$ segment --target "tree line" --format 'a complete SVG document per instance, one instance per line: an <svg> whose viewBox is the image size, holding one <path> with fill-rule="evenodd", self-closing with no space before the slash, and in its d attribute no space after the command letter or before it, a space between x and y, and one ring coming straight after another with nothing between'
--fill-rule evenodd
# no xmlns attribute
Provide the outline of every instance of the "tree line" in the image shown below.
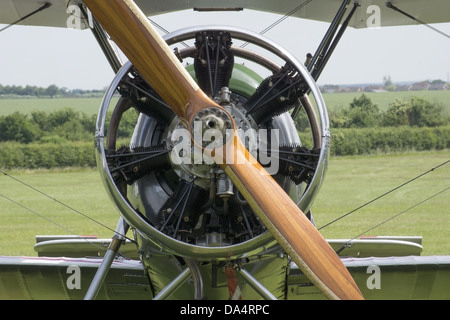
<svg viewBox="0 0 450 320"><path fill-rule="evenodd" d="M31 169L44 168L81 167L96 167L93 139L96 125L96 115L87 115L69 108L65 108L52 112L34 111L29 114L24 114L17 112L0 117L0 154L0 168L24 168ZM121 125L118 132L118 139L127 144L133 131L138 115L133 109L123 114ZM110 113L106 119L109 121Z"/></svg>
<svg viewBox="0 0 450 320"><path fill-rule="evenodd" d="M59 87L53 84L46 87L42 87L27 85L26 86L8 85L4 86L0 84L0 95L8 95L26 97L50 97L52 98L56 96L69 97L73 97L83 95L100 95L104 93L104 90L93 90L73 89L69 89L65 87Z"/></svg>
<svg viewBox="0 0 450 320"><path fill-rule="evenodd" d="M374 153L399 152L414 150L435 150L450 149L450 132L449 117L441 105L418 98L412 98L408 100L396 100L385 111L381 111L366 95L362 95L345 108L330 113L330 119L332 139L330 151L331 155L357 155ZM77 167L88 166L96 166L93 140L96 122L96 115L90 115L67 108L51 112L35 111L28 114L17 112L8 115L0 116L0 168L49 168L73 166ZM123 115L117 138L127 144L132 135L138 115L134 110L129 110ZM308 131L299 129L301 141L307 146L310 135ZM301 128L307 117L298 117L296 127Z"/></svg>
<svg viewBox="0 0 450 320"><path fill-rule="evenodd" d="M433 127L444 126L450 123L450 116L445 113L445 109L442 104L431 102L425 99L418 97L412 97L408 100L397 99L389 105L386 111L381 111L377 105L366 95L362 94L359 98L354 98L348 107L330 113L330 126L333 128L358 128L381 127L396 127L400 126L421 127Z"/></svg>
<svg viewBox="0 0 450 320"><path fill-rule="evenodd" d="M434 103L422 98L413 97L408 100L396 100L389 105L386 111L381 111L367 95L363 94L359 97L354 99L349 106L329 113L331 129L395 127L405 126L410 127L436 127L450 125L450 116L445 113L445 109L440 103ZM0 117L0 141L13 141L23 143L56 141L91 141L95 130L96 116L82 113L69 108L64 108L53 112L34 111L29 114L24 114L17 112ZM118 138L131 136L137 116L136 112L126 112L122 119ZM306 116L297 118L297 127L305 129L307 121Z"/></svg>
<svg viewBox="0 0 450 320"><path fill-rule="evenodd" d="M17 112L0 117L0 142L12 141L24 144L35 143L63 143L69 141L93 141L93 137L95 132L96 119L96 115L88 115L84 113L75 111L71 108L65 108L48 113L43 111L34 111L29 114L25 114ZM126 112L123 117L118 133L119 138L130 137L134 129L135 122L137 118L137 112Z"/></svg>
<svg viewBox="0 0 450 320"><path fill-rule="evenodd" d="M401 152L414 150L418 151L450 149L450 117L444 106L438 103L434 103L422 98L415 97L405 100L398 99L391 103L385 111L381 110L367 95L363 94L359 97L354 99L347 107L329 112L331 136L331 155L358 155L376 153ZM299 132L303 141L308 141L304 129ZM298 118L297 128L303 128L304 119Z"/></svg>

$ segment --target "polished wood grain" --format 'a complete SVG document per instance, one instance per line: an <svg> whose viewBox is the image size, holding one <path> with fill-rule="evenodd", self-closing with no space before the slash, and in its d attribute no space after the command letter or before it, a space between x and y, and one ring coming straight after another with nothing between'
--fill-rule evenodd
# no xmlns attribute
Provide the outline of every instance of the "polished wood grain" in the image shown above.
<svg viewBox="0 0 450 320"><path fill-rule="evenodd" d="M226 172L274 237L299 267L309 278L329 299L361 299L362 295L349 273L338 257L322 236L285 192L252 157L236 135L226 142L225 147L216 149L213 158ZM180 118L184 120L189 128L194 115L200 110L210 107L222 108L208 98L198 87L185 70L133 1L123 0L84 0L86 4L96 18L141 74Z"/></svg>
<svg viewBox="0 0 450 320"><path fill-rule="evenodd" d="M140 73L145 80L154 88L167 104L171 106L175 114L186 122L190 122L193 116L202 109L216 104L205 95L183 67L162 38L152 26L148 19L132 1L124 1L86 0L85 3L94 16Z"/></svg>
<svg viewBox="0 0 450 320"><path fill-rule="evenodd" d="M338 256L310 221L278 184L252 156L245 147L237 135L229 140L224 148L215 150L214 159L225 171L258 216L282 247L311 281L330 299L349 299L354 300L363 298L359 289L348 271Z"/></svg>

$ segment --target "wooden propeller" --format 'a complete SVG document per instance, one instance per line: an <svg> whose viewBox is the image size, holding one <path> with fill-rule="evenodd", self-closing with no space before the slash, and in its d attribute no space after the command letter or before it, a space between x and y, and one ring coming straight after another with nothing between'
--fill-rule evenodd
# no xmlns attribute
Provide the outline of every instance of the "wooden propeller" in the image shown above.
<svg viewBox="0 0 450 320"><path fill-rule="evenodd" d="M353 279L339 258L322 236L285 192L249 153L237 135L235 124L230 117L235 135L229 138L223 147L213 149L213 158L224 170L265 225L286 252L315 285L330 299L363 299L362 295ZM143 77L172 109L177 116L190 128L193 120L199 112L205 109L226 111L205 95L184 68L161 37L152 26L136 4L130 0L84 0L86 5L105 30L121 49Z"/></svg>

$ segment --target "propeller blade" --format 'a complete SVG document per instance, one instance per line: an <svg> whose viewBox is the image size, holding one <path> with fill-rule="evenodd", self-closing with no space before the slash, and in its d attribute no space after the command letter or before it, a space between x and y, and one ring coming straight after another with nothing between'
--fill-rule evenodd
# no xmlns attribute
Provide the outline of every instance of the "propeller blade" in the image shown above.
<svg viewBox="0 0 450 320"><path fill-rule="evenodd" d="M133 1L125 0L100 1L92 0L85 0L85 4L118 46L142 76L171 108L178 117L188 123L194 114L203 108L210 107L215 104L203 92L175 56L162 38L152 26L148 19Z"/></svg>
<svg viewBox="0 0 450 320"><path fill-rule="evenodd" d="M278 184L252 156L245 147L236 132L234 138L230 139L224 147L215 149L213 159L218 163L224 163L220 166L227 174L258 216L280 245L311 281L324 295L331 299L348 299L352 300L363 299L362 294L348 271L338 256L321 234L292 200Z"/></svg>
<svg viewBox="0 0 450 320"><path fill-rule="evenodd" d="M357 286L340 259L317 230L284 191L250 155L238 137L235 129L225 145L214 149L213 159L222 166L256 213L283 248L306 275L329 299L361 299L362 296ZM212 116L208 113L208 125L212 122L217 124L227 112L206 96L182 66L161 37L151 25L147 18L132 0L85 0L84 2L102 26L130 60L142 76L165 101L179 118L185 121L189 129L194 119L202 118L198 112L213 108ZM231 116L227 122L236 128ZM238 158L229 161L230 153ZM226 128L221 124L220 131ZM214 114L218 110L219 117Z"/></svg>

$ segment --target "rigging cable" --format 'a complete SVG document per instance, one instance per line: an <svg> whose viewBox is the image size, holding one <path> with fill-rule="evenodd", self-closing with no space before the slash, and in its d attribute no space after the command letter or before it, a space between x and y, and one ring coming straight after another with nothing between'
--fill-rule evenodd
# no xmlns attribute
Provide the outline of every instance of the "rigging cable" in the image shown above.
<svg viewBox="0 0 450 320"><path fill-rule="evenodd" d="M126 239L132 241L130 242L136 243L136 241L127 237L124 235L119 233L115 230L98 221L93 218L70 206L52 197L32 186L10 175L2 170L0 170L0 173L33 190L54 201L72 211L88 219L105 228ZM0 195L9 200L13 201L8 198L0 194ZM34 212L33 211L27 208L26 209L28 210L32 212ZM21 206L25 208L25 207L21 205Z"/></svg>
<svg viewBox="0 0 450 320"><path fill-rule="evenodd" d="M169 34L170 32L162 26L153 20L148 17L149 22L155 27L161 31L165 34ZM190 46L183 41L181 41L180 44L187 48Z"/></svg>
<svg viewBox="0 0 450 320"><path fill-rule="evenodd" d="M42 5L42 6L28 14L23 17L0 29L0 33L1 32L7 29L16 24L21 22L39 12L48 8L52 6L53 5L49 2L47 2Z"/></svg>
<svg viewBox="0 0 450 320"><path fill-rule="evenodd" d="M92 242L88 239L81 236L67 228L60 224L50 219L39 213L8 197L0 193L0 196L9 201L36 215L64 230L76 236L81 239L86 241L94 246L98 248L102 251L108 250L100 245L99 245Z"/></svg>
<svg viewBox="0 0 450 320"><path fill-rule="evenodd" d="M309 4L313 0L306 0L286 14L284 15L273 23L258 33L261 35L265 34L267 32L282 22L286 19L291 16L304 7ZM247 44L248 46L248 42L246 42L239 47L244 48Z"/></svg>
<svg viewBox="0 0 450 320"><path fill-rule="evenodd" d="M360 206L341 216L335 219L321 227L317 229L320 230L332 224L345 217L374 202L393 192L414 181L445 165L450 162L450 160L448 160L419 175L394 188L383 194Z"/></svg>
<svg viewBox="0 0 450 320"><path fill-rule="evenodd" d="M393 5L391 2L387 2L386 5L389 8L400 13L413 20L414 21L418 22L418 23L423 25L440 34L449 39L450 39L450 35L438 29L419 19Z"/></svg>
<svg viewBox="0 0 450 320"><path fill-rule="evenodd" d="M424 203L441 194L450 189L450 187L448 187L444 189L421 201L408 208L397 214L385 220L371 228L370 228L356 236L349 240L339 249L335 252L338 254L344 250L351 242L353 240L363 235L368 232L373 230L378 227L397 217L410 210Z"/></svg>

